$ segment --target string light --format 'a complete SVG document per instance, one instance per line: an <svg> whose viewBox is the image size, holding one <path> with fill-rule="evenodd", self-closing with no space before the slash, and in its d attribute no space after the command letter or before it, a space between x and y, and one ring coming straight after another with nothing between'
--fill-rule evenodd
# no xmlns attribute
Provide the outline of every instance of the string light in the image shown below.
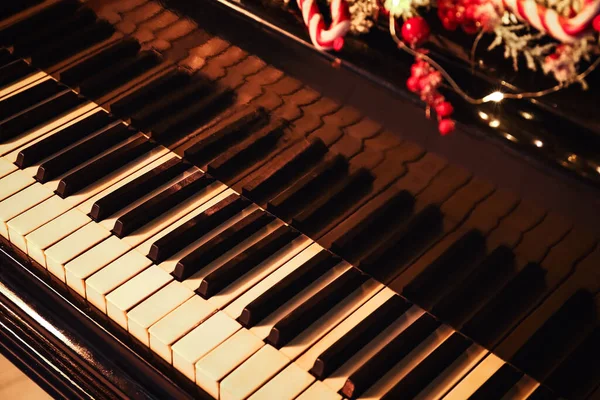
<svg viewBox="0 0 600 400"><path fill-rule="evenodd" d="M419 57L425 60L442 74L450 87L465 100L470 103L476 105L483 104L489 102L499 102L505 99L516 99L537 98L545 96L549 94L557 92L571 85L571 83L582 80L600 65L600 56L584 71L576 76L572 81L560 83L552 87L542 90L534 92L508 93L504 93L497 91L491 93L481 98L476 98L472 97L465 92L448 73L448 72L435 61L427 55L414 50L408 46L397 36L395 18L390 12L389 19L389 30L392 38L399 48L404 51L415 57Z"/></svg>
<svg viewBox="0 0 600 400"><path fill-rule="evenodd" d="M540 140L537 139L533 141L533 143L536 147L540 148L544 146L543 142Z"/></svg>
<svg viewBox="0 0 600 400"><path fill-rule="evenodd" d="M500 121L496 119L493 120L489 122L489 126L493 128L498 128L500 125Z"/></svg>
<svg viewBox="0 0 600 400"><path fill-rule="evenodd" d="M483 120L487 120L489 119L489 115L486 113L482 111L479 111L478 113L479 117Z"/></svg>

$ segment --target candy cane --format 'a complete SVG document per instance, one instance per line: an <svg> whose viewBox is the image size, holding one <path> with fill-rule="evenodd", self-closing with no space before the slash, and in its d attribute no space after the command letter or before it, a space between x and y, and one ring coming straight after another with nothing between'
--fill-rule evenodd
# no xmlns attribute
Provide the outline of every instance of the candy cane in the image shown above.
<svg viewBox="0 0 600 400"><path fill-rule="evenodd" d="M571 18L567 18L558 14L555 10L546 8L536 3L535 0L502 0L505 7L519 18L523 20L542 32L546 32L556 39L565 43L569 43L575 41L581 34L585 32L590 25L592 20L600 11L600 0L584 0L583 8L578 14Z"/></svg>
<svg viewBox="0 0 600 400"><path fill-rule="evenodd" d="M318 50L328 50L332 49L339 50L343 47L343 38L350 28L350 18L347 5L344 0L332 0L331 5L332 25L326 30L323 19L314 0L297 0L298 5L302 13L305 24L308 28L310 37L313 44Z"/></svg>

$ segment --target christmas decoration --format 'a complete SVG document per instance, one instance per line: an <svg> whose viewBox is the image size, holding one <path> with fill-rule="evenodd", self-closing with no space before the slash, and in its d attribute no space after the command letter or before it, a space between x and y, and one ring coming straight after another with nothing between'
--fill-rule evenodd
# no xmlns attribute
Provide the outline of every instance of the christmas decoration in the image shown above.
<svg viewBox="0 0 600 400"><path fill-rule="evenodd" d="M356 35L368 33L382 18L387 18L390 35L400 49L416 57L405 86L425 103L428 117L433 111L437 117L439 133L445 135L453 131L455 125L451 118L454 110L452 104L446 101L439 89L448 87L469 103L476 104L514 99L537 98L560 90L577 82L585 89L587 85L584 78L600 64L600 0L329 0L332 24L327 30L314 0L297 0L313 44L320 50L340 49L343 43L343 36L349 32ZM513 93L495 92L481 98L474 98L464 91L442 67L431 58L424 47L432 34L429 22L434 18L438 18L443 28L450 31L458 29L474 37L471 52L473 65L481 37L488 34L493 37L486 50L503 48L505 58L511 61L515 70L524 65L529 69L551 76L557 81L557 85L531 92Z"/></svg>
<svg viewBox="0 0 600 400"><path fill-rule="evenodd" d="M325 29L323 19L314 0L297 0L298 7L300 8L305 23L308 28L310 37L313 44L318 50L329 50L334 49L339 51L343 45L343 38L350 28L350 18L348 8L345 0L333 0L331 3L331 12L332 22L329 29Z"/></svg>

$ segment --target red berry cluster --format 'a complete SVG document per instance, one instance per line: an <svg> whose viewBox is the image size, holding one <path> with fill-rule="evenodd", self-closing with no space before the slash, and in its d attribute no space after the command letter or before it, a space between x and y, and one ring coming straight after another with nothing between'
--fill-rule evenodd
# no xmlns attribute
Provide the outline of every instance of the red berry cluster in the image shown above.
<svg viewBox="0 0 600 400"><path fill-rule="evenodd" d="M480 29L487 30L492 30L499 20L501 14L500 11L493 1L487 0L439 0L437 12L440 19L444 27L448 30L454 31L460 26L465 33L470 34L476 34Z"/></svg>
<svg viewBox="0 0 600 400"><path fill-rule="evenodd" d="M454 130L455 124L453 120L449 118L454 111L452 106L438 90L442 82L442 77L441 73L433 68L428 62L421 58L417 58L411 69L411 75L407 81L407 87L411 92L419 94L420 98L431 108L435 110L438 120L438 127L440 134L445 135L450 133Z"/></svg>

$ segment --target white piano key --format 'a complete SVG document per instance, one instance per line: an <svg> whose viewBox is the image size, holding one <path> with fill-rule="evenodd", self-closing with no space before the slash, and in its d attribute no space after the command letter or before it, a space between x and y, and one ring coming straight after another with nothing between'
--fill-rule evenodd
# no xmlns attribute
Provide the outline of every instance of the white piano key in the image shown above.
<svg viewBox="0 0 600 400"><path fill-rule="evenodd" d="M46 125L33 129L15 138L0 144L0 155L5 155L19 148L37 138L47 134L58 128L62 129L70 125L75 122L75 118L79 117L98 107L94 102L87 102L72 111L68 112L56 117Z"/></svg>
<svg viewBox="0 0 600 400"><path fill-rule="evenodd" d="M49 271L64 282L65 276L64 265L76 257L110 236L110 232L94 223L90 223L79 229L49 248L45 251L46 257L46 266Z"/></svg>
<svg viewBox="0 0 600 400"><path fill-rule="evenodd" d="M0 234L7 239L9 238L8 229L8 221L52 196L54 194L39 183L35 183L10 197L0 202Z"/></svg>
<svg viewBox="0 0 600 400"><path fill-rule="evenodd" d="M235 246L233 247L211 263L207 264L204 268L197 272L189 278L182 282L191 289L196 290L205 276L219 267L240 253L244 251L281 226L282 224L279 220L275 220ZM248 208L242 211L245 212Z"/></svg>
<svg viewBox="0 0 600 400"><path fill-rule="evenodd" d="M236 400L245 399L266 383L273 377L290 363L290 360L270 345L265 345L223 380L220 386L220 395L222 400Z"/></svg>
<svg viewBox="0 0 600 400"><path fill-rule="evenodd" d="M198 360L216 347L230 337L241 328L240 324L219 310L218 312L213 315L174 344L172 345L173 361L173 366L190 380L195 381L195 365Z"/></svg>
<svg viewBox="0 0 600 400"><path fill-rule="evenodd" d="M177 253L160 263L160 267L171 274L174 271L178 262L193 251L236 223L243 219L246 216L259 208L255 205L251 205L246 208L216 228L196 240ZM187 279L191 282L184 282L190 289L194 290L199 287L201 279L196 282L193 276ZM208 203L201 206L202 211L193 214L197 215L219 202L211 202L210 206ZM224 257L232 252L236 252L238 248L234 248L214 262L220 262L221 258ZM158 235L155 235L151 241L153 244L158 239ZM147 247L148 252L143 254L149 254L151 243ZM192 218L190 215L186 216L186 221ZM140 247L140 251L145 251L145 248ZM161 237L167 235L162 235L165 231L161 232ZM227 196L222 197L226 198Z"/></svg>
<svg viewBox="0 0 600 400"><path fill-rule="evenodd" d="M426 400L431 399L440 399L470 371L488 354L487 350L477 344L473 344L468 348L466 352L457 359L416 396L416 399Z"/></svg>
<svg viewBox="0 0 600 400"><path fill-rule="evenodd" d="M263 340L267 338L271 330L276 323L301 304L316 294L349 269L352 267L345 262L340 262L339 264L332 268L287 302L261 321L254 325L250 330L256 335Z"/></svg>
<svg viewBox="0 0 600 400"><path fill-rule="evenodd" d="M173 281L167 285L156 293L135 307L127 313L128 326L128 330L131 335L147 346L150 346L148 329L154 324L169 313L174 310L194 295L193 292L179 282Z"/></svg>
<svg viewBox="0 0 600 400"><path fill-rule="evenodd" d="M224 311L233 318L236 319L240 316L245 307L285 277L301 266L321 251L322 247L316 243L313 243L288 261L274 272L251 288L226 307Z"/></svg>
<svg viewBox="0 0 600 400"><path fill-rule="evenodd" d="M146 299L173 280L172 276L153 264L148 268L106 296L107 306L107 315L114 321L126 330L128 325L127 312Z"/></svg>
<svg viewBox="0 0 600 400"><path fill-rule="evenodd" d="M9 174L10 174L18 169L16 165L8 161L1 158L0 159L0 178L2 178Z"/></svg>
<svg viewBox="0 0 600 400"><path fill-rule="evenodd" d="M348 379L357 369L374 356L386 345L411 325L424 314L425 311L416 306L413 306L377 336L368 344L345 363L341 366L323 381L329 388L336 392L340 391Z"/></svg>
<svg viewBox="0 0 600 400"><path fill-rule="evenodd" d="M193 211L179 218L162 230L146 240L135 249L144 255L148 255L153 244L158 240L174 230L196 216L200 214L229 196L235 192L231 189L227 189L225 190L201 205ZM168 264L161 264L161 267L167 271L171 271L174 269L174 265L171 267L167 267Z"/></svg>
<svg viewBox="0 0 600 400"><path fill-rule="evenodd" d="M398 362L393 368L380 379L359 398L363 399L378 399L394 387L394 385L410 372L450 336L454 331L447 326L442 326L430 335L418 346L403 359Z"/></svg>
<svg viewBox="0 0 600 400"><path fill-rule="evenodd" d="M335 343L357 325L375 311L388 300L394 296L394 292L388 288L384 288L337 326L314 345L294 362L308 372L313 366L316 360L321 354Z"/></svg>
<svg viewBox="0 0 600 400"><path fill-rule="evenodd" d="M85 280L109 264L129 251L131 248L115 236L110 236L105 240L77 257L65 265L65 276L67 285L83 297L86 298Z"/></svg>
<svg viewBox="0 0 600 400"><path fill-rule="evenodd" d="M195 295L176 309L149 328L150 340L150 346L153 351L169 363L172 363L172 352L171 348L172 344L189 332L205 320L217 310L212 305L200 297Z"/></svg>
<svg viewBox="0 0 600 400"><path fill-rule="evenodd" d="M240 329L233 335L198 361L195 366L195 370L196 384L216 399L220 399L220 382L228 375L262 347L264 346L264 342L245 329Z"/></svg>
<svg viewBox="0 0 600 400"><path fill-rule="evenodd" d="M269 400L273 399L284 400L293 400L310 386L316 380L313 376L292 362L283 370L251 396L249 399L254 400Z"/></svg>
<svg viewBox="0 0 600 400"><path fill-rule="evenodd" d="M538 388L540 384L532 378L526 375L524 375L515 385L515 386L504 395L502 399L505 400L525 400Z"/></svg>
<svg viewBox="0 0 600 400"><path fill-rule="evenodd" d="M51 197L25 212L7 222L10 241L24 252L27 253L27 242L25 236L69 210L71 207L58 196L51 196Z"/></svg>
<svg viewBox="0 0 600 400"><path fill-rule="evenodd" d="M181 218L225 190L226 186L219 182L215 182L183 203L172 209L158 218L149 223L122 239L132 247L136 247L180 218Z"/></svg>
<svg viewBox="0 0 600 400"><path fill-rule="evenodd" d="M248 290L250 289L271 273L298 254L312 243L311 239L301 235L272 256L267 259L230 285L225 288L221 291L210 298L209 301L217 307L221 309L233 301Z"/></svg>
<svg viewBox="0 0 600 400"><path fill-rule="evenodd" d="M44 267L46 267L46 261L45 250L78 229L89 223L91 220L88 216L75 209L72 209L53 220L30 233L26 237L28 254L31 258Z"/></svg>
<svg viewBox="0 0 600 400"><path fill-rule="evenodd" d="M6 100L11 97L21 92L38 84L51 79L51 76L46 73L42 71L37 71L25 77L18 81L3 87L4 88L0 88L0 102Z"/></svg>
<svg viewBox="0 0 600 400"><path fill-rule="evenodd" d="M322 337L373 296L385 287L371 278L359 288L349 295L308 328L280 349L281 352L291 359L296 359Z"/></svg>
<svg viewBox="0 0 600 400"><path fill-rule="evenodd" d="M86 297L89 302L106 314L106 296L115 289L147 268L151 265L150 260L134 251L130 251L109 264L105 267L88 278L85 282Z"/></svg>
<svg viewBox="0 0 600 400"><path fill-rule="evenodd" d="M35 179L19 170L18 170L0 179L0 201L2 201L17 193L23 189L35 183Z"/></svg>
<svg viewBox="0 0 600 400"><path fill-rule="evenodd" d="M320 381L316 381L305 391L301 395L297 397L297 400L341 400L342 398L339 394L334 391L322 382Z"/></svg>
<svg viewBox="0 0 600 400"><path fill-rule="evenodd" d="M478 365L452 389L449 393L444 396L444 400L461 400L469 398L472 395L496 373L505 363L502 359L493 354L490 354Z"/></svg>

